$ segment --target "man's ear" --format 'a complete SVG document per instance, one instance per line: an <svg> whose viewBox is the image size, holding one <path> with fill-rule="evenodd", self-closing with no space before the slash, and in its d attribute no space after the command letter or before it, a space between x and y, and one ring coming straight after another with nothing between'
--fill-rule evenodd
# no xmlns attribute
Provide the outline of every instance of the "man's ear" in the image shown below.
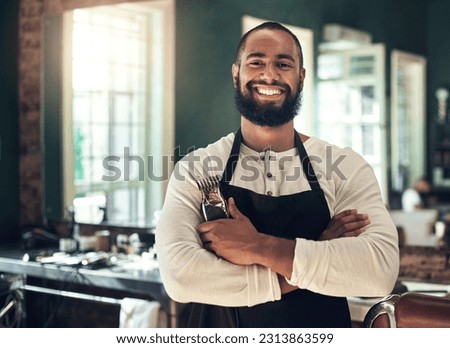
<svg viewBox="0 0 450 348"><path fill-rule="evenodd" d="M306 74L306 70L303 68L301 68L300 71L299 75L299 79L300 83L299 82L300 88L301 92L303 90L304 82Z"/></svg>
<svg viewBox="0 0 450 348"><path fill-rule="evenodd" d="M232 66L231 72L232 74L233 84L234 88L237 88L237 84L239 73L239 65L235 63Z"/></svg>

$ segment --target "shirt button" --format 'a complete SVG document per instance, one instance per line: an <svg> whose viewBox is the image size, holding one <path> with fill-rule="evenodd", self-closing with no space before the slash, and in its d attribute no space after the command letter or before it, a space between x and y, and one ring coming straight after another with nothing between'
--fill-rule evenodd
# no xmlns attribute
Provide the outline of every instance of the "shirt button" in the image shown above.
<svg viewBox="0 0 450 348"><path fill-rule="evenodd" d="M271 191L267 191L267 195L270 196L274 195L273 194Z"/></svg>
<svg viewBox="0 0 450 348"><path fill-rule="evenodd" d="M265 155L262 155L261 154L260 159L264 161L265 159Z"/></svg>
<svg viewBox="0 0 450 348"><path fill-rule="evenodd" d="M265 175L269 178L271 178L273 176L270 172Z"/></svg>

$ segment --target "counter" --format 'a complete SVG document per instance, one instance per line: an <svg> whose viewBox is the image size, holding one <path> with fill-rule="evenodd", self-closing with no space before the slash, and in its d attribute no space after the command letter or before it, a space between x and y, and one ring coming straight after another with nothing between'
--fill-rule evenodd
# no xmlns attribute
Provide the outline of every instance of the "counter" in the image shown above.
<svg viewBox="0 0 450 348"><path fill-rule="evenodd" d="M175 325L176 315L176 306L170 299L166 293L160 276L157 261L153 260L146 261L145 263L133 260L126 260L106 268L93 269L63 265L49 264L45 264L35 261L24 261L23 255L26 253L16 246L2 246L0 249L0 273L24 274L29 277L34 277L42 279L61 281L66 281L69 279L71 283L114 290L125 291L132 294L144 295L150 299L158 301L170 317L172 325Z"/></svg>

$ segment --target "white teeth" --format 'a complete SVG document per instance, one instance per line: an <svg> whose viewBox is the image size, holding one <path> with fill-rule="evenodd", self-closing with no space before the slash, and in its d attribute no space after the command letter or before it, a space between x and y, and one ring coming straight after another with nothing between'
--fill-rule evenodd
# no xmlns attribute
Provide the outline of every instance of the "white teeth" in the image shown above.
<svg viewBox="0 0 450 348"><path fill-rule="evenodd" d="M271 89L257 88L258 93L265 95L270 95L268 96L275 95L280 95L281 93L281 91L279 90Z"/></svg>

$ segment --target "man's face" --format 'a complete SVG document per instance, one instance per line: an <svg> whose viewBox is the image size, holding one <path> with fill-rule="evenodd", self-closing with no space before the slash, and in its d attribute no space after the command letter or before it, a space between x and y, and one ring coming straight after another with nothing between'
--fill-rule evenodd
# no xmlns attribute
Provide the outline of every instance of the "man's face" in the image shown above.
<svg viewBox="0 0 450 348"><path fill-rule="evenodd" d="M264 126L278 126L286 123L294 118L300 106L301 94L305 72L300 66L300 58L294 41L288 33L280 30L264 30L253 32L247 39L241 58L240 65L234 64L232 68L233 79L236 88L235 97L237 106L242 115L253 123Z"/></svg>

